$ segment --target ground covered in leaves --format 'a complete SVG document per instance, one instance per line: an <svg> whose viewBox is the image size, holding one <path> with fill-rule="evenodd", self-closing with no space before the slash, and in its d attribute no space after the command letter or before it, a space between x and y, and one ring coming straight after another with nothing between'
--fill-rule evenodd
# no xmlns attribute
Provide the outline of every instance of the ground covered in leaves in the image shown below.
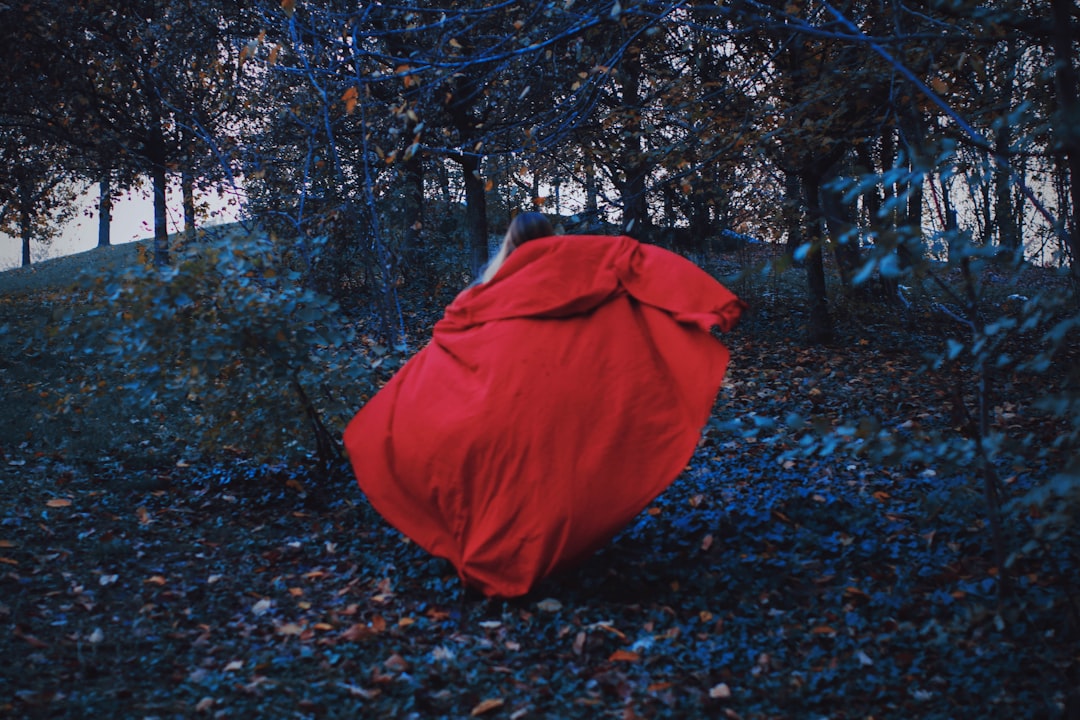
<svg viewBox="0 0 1080 720"><path fill-rule="evenodd" d="M37 450L32 436L3 444L0 485L0 715L24 717L204 717L779 718L1075 718L1080 664L1080 550L1074 532L1049 543L1031 529L1037 517L1011 509L1007 540L1015 553L1012 596L1002 601L980 487L975 478L923 468L878 467L842 454L814 460L787 456L791 441L781 433L729 434L710 428L683 476L613 542L579 568L548 580L531 596L510 601L487 600L462 589L450 567L403 539L373 512L345 473L331 483L286 469L185 461L148 469L143 460L105 452L89 462ZM927 339L911 329L856 328L840 347L807 350L796 341L799 317L790 307L762 302L729 341L735 361L717 405L716 417L856 414L871 408L887 425L947 426L955 422L947 378L916 374ZM1048 472L1041 466L1002 468L1008 495L1016 498ZM998 407L995 421L1043 432L1022 406Z"/></svg>

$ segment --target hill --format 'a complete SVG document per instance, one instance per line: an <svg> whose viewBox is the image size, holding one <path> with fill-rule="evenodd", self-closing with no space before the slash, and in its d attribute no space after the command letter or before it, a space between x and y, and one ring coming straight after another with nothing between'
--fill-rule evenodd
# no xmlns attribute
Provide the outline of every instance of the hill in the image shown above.
<svg viewBox="0 0 1080 720"><path fill-rule="evenodd" d="M28 266L0 271L0 294L25 292L50 288L58 289L75 281L83 271L105 272L118 267L128 266L139 261L140 254L152 250L152 240L141 240L133 242L95 248L65 256L47 259Z"/></svg>

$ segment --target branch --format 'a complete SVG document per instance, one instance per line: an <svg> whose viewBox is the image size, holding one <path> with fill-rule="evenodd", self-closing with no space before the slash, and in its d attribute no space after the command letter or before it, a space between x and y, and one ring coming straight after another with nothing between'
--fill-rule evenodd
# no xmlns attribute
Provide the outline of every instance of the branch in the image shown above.
<svg viewBox="0 0 1080 720"><path fill-rule="evenodd" d="M955 111L936 93L904 65L897 60L879 43L869 37L830 4L826 1L825 6L836 19L852 33L854 39L866 44L938 107L981 149L987 153L1002 169L1006 170L1024 196L1051 226L1058 229L1064 245L1069 246L1068 232L1063 223L1059 222L1038 198L1006 158L994 150L992 145L972 126Z"/></svg>

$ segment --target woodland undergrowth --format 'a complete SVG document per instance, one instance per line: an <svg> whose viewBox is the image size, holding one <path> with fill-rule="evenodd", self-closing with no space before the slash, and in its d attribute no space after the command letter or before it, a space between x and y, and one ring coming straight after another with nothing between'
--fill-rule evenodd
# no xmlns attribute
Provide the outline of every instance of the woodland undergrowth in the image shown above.
<svg viewBox="0 0 1080 720"><path fill-rule="evenodd" d="M901 312L853 301L841 308L844 331L834 346L810 348L800 343L802 318L795 284L763 274L732 283L752 304L741 326L724 338L734 358L712 420L684 473L609 545L577 568L547 580L530 596L509 601L485 599L462 588L448 563L427 556L377 517L340 463L327 478L295 464L257 461L238 452L215 457L190 454L183 438L135 418L115 417L113 428L70 398L62 432L92 435L92 441L66 445L30 421L64 398L50 377L73 377L79 360L25 345L11 329L60 322L64 297L36 291L2 298L5 392L23 404L6 418L0 471L0 714L15 717L374 717L1077 718L1080 632L1080 545L1073 526L1044 533L1040 508L1023 501L1063 460L1050 452L1000 462L1008 566L998 564L980 480L962 466L877 461L853 444L805 453L805 437L823 438L853 418L873 418L876 426L917 440L923 432L971 433L971 387L957 380L964 368L927 360L926 349L942 345L953 325L927 304ZM1046 377L1017 371L1002 377L990 420L1006 435L1052 443L1064 428L1029 402ZM424 338L449 296L403 296L403 314L413 337ZM362 318L354 318L353 351L369 354L373 389L393 370L393 352L366 335ZM703 261L717 275L727 275L731 258ZM1013 591L1003 598L999 585L1007 574Z"/></svg>

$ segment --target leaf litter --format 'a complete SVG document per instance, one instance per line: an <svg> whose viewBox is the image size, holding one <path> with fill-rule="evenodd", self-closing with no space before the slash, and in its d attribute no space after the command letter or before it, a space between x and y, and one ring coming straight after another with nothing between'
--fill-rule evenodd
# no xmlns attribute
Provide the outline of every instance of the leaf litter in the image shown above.
<svg viewBox="0 0 1080 720"><path fill-rule="evenodd" d="M79 468L54 455L28 455L26 465L1 465L0 614L7 629L0 661L0 713L18 716L185 716L576 717L1062 717L1073 697L1080 623L1076 615L1078 549L1076 535L1040 540L1021 513L1011 525L1013 545L1029 547L1015 562L1016 596L1001 604L985 514L972 478L923 469L875 466L858 457L801 458L784 454L797 438L765 420L755 434L731 436L710 428L684 474L609 545L574 570L546 580L531 597L490 601L463 589L448 564L428 555L384 524L346 477L333 484L299 475L291 486L244 465L126 470L121 462ZM785 345L736 336L730 340L737 363L717 404L717 417L783 418L792 412L825 417L887 407L895 422L948 423L937 385L914 377L903 356L873 345L843 355L833 350L782 352ZM1043 468L1010 468L1008 491L1019 496ZM133 484L129 474L150 472L154 482Z"/></svg>

